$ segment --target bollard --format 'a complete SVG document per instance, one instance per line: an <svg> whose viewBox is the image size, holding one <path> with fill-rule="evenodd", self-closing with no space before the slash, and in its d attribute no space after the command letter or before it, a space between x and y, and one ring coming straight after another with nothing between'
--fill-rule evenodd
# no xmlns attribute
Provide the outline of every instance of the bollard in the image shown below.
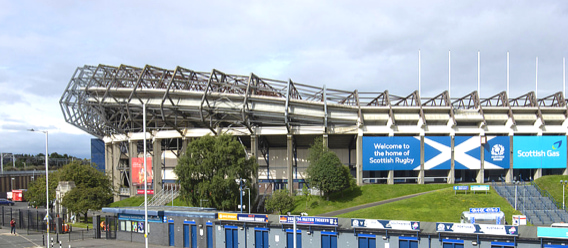
<svg viewBox="0 0 568 248"><path fill-rule="evenodd" d="M62 248L62 244L60 240L59 243L59 248Z"/></svg>
<svg viewBox="0 0 568 248"><path fill-rule="evenodd" d="M53 248L53 237L51 237L51 248Z"/></svg>

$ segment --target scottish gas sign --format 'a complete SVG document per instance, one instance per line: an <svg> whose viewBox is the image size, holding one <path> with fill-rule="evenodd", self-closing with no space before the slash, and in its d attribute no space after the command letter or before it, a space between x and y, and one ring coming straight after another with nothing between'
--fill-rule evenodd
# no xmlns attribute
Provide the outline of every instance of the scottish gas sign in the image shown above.
<svg viewBox="0 0 568 248"><path fill-rule="evenodd" d="M368 171L401 170L414 170L420 168L420 140L416 137L367 137L363 137L363 170Z"/></svg>
<svg viewBox="0 0 568 248"><path fill-rule="evenodd" d="M566 151L566 136L513 136L513 168L516 169L555 168L566 168L566 158L567 160Z"/></svg>

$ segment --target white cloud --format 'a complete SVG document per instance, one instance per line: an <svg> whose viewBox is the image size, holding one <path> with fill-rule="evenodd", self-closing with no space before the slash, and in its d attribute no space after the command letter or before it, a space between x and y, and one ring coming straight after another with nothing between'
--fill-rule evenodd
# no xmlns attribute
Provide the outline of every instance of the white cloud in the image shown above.
<svg viewBox="0 0 568 248"><path fill-rule="evenodd" d="M384 91L405 96L418 88L418 48L422 55L422 97L437 95L448 88L448 50L452 50L452 97L461 97L477 89L477 51L481 51L481 96L488 97L506 89L506 52L511 51L511 96L516 97L535 89L535 57L539 56L539 97L562 90L562 57L567 56L568 3L557 1L324 1L242 1L236 2L214 1L47 1L0 1L0 99L0 136L19 127L45 128L56 134L88 140L88 135L64 122L58 101L77 66L104 64L117 66L123 64L141 67L147 64L170 69L180 66L199 71L210 71L214 68L228 73L247 75L252 72L260 76L350 91ZM0 149L10 149L22 142L4 139L0 140Z"/></svg>

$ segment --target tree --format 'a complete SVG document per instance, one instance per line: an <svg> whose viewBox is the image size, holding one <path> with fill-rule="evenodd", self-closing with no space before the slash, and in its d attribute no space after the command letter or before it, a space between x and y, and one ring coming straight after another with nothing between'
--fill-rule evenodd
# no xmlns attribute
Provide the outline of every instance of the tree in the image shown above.
<svg viewBox="0 0 568 248"><path fill-rule="evenodd" d="M335 153L330 151L325 147L323 145L321 138L316 138L313 145L309 149L310 154L308 158L310 163L307 169L308 179L310 185L322 191L329 201L329 193L340 191L350 186L352 178L347 167L343 166L340 160Z"/></svg>
<svg viewBox="0 0 568 248"><path fill-rule="evenodd" d="M106 175L95 168L87 164L82 164L81 161L75 161L66 165L49 175L49 194L50 201L55 200L56 188L60 181L74 181L76 187L67 193L62 200L62 205L71 211L76 213L85 214L85 219L88 210L98 210L112 202L113 191L111 182ZM30 185L25 195L27 200L37 206L46 206L45 177L38 176Z"/></svg>
<svg viewBox="0 0 568 248"><path fill-rule="evenodd" d="M289 194L288 190L284 189L280 190L278 190L272 194L272 196L266 200L265 201L265 208L270 211L276 211L280 214L282 214L289 211L293 209L295 205L295 198L289 195Z"/></svg>
<svg viewBox="0 0 568 248"><path fill-rule="evenodd" d="M220 209L228 209L235 208L239 203L239 180L242 179L243 187L249 187L253 196L256 194L255 187L252 187L252 176L257 170L258 166L254 158L248 158L245 149L241 143L228 134L222 134L217 136L212 136L208 135L194 140L188 145L186 152L178 161L178 164L174 170L178 178L178 181L181 187L180 195L182 199L194 206L198 206L203 199L208 201L203 201L203 205L213 207Z"/></svg>
<svg viewBox="0 0 568 248"><path fill-rule="evenodd" d="M84 214L86 222L88 210L98 210L112 202L113 194L112 184L108 177L104 173L99 171L94 167L90 165L81 163L81 161L74 161L59 169L56 174L58 181L74 181L76 186L63 197L62 205L69 209L70 211L81 214Z"/></svg>
<svg viewBox="0 0 568 248"><path fill-rule="evenodd" d="M323 138L318 136L314 139L314 143L312 144L308 150L309 152L308 156L308 160L310 164L315 164L319 158L320 158L324 155L323 154L329 151L328 147L324 146L323 143Z"/></svg>
<svg viewBox="0 0 568 248"><path fill-rule="evenodd" d="M46 193L45 189L46 185L45 176L37 176L36 174L35 180L30 183L28 187L27 191L24 192L24 196L27 201L34 206L46 206ZM55 199L55 190L59 181L55 179L50 175L49 186L49 199Z"/></svg>

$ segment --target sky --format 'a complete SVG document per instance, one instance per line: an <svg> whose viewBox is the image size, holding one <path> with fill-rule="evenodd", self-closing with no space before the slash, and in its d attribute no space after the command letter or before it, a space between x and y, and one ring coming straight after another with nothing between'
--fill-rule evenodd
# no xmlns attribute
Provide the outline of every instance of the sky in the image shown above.
<svg viewBox="0 0 568 248"><path fill-rule="evenodd" d="M507 89L507 52L510 52L510 99L536 90L539 98L564 90L563 73L563 59L568 53L568 1L325 1L321 0L294 1L128 1L26 1L0 0L0 153L32 154L45 153L45 134L26 131L31 128L49 131L49 151L90 159L90 139L94 137L65 122L59 101L77 67L103 64L117 66L122 64L139 67L150 65L170 69L179 66L198 71L210 72L213 68L231 74L248 75L252 72L261 77L284 80L321 87L351 91L380 92L387 90L393 95L406 96L418 89L420 77L422 98L432 97L450 89L451 98L460 98L478 89L478 51L480 55L480 98L490 97ZM418 53L419 49L421 73L418 73ZM451 88L448 82L451 65ZM538 77L535 69L538 56Z"/></svg>

